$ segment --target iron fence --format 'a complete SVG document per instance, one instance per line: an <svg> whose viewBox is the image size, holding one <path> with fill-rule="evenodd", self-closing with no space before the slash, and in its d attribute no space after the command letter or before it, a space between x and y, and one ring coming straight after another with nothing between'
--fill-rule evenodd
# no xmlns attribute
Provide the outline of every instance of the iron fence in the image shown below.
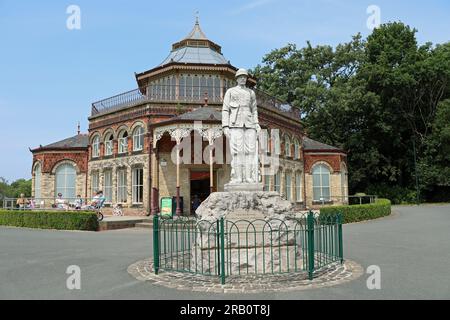
<svg viewBox="0 0 450 320"><path fill-rule="evenodd" d="M323 217L311 211L301 218L283 221L278 219L262 220L242 220L232 221L222 218L216 221L212 222L181 218L175 220L162 218L156 215L153 222L154 270L157 275L161 271L173 271L199 274L219 277L223 285L229 276L299 273L304 272L311 281L316 272L333 263L343 262L342 221L342 214L330 215Z"/></svg>

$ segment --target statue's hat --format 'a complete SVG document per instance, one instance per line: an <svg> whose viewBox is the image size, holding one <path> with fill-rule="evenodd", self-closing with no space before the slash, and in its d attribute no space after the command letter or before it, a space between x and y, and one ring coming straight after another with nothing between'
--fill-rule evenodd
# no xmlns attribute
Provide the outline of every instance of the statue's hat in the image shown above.
<svg viewBox="0 0 450 320"><path fill-rule="evenodd" d="M242 75L244 75L248 77L249 75L246 69L241 68L236 72L235 77L236 78Z"/></svg>

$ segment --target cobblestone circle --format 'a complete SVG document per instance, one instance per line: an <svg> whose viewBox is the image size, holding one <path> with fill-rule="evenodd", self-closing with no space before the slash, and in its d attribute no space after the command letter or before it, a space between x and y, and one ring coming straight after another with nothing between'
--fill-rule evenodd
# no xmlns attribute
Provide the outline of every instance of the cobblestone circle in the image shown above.
<svg viewBox="0 0 450 320"><path fill-rule="evenodd" d="M158 275L154 275L152 258L134 263L128 267L128 273L140 281L148 281L155 285L186 291L217 293L244 293L242 294L269 292L286 292L318 288L333 286L347 282L359 278L363 273L363 268L358 264L350 260L345 260L343 264L335 263L329 265L318 272L314 273L314 277L313 281L307 280L307 272L286 274L260 275L252 275L230 276L226 278L226 285L221 285L219 276L208 276L197 274L177 272L167 272L161 271Z"/></svg>

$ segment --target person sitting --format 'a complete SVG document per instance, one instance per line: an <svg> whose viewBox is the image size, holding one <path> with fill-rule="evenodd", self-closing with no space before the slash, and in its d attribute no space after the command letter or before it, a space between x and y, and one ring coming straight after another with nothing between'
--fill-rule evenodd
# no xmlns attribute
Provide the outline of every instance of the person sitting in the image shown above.
<svg viewBox="0 0 450 320"><path fill-rule="evenodd" d="M77 199L75 201L75 210L81 210L81 209L83 205L83 198L82 200L81 195L77 195Z"/></svg>
<svg viewBox="0 0 450 320"><path fill-rule="evenodd" d="M20 198L17 199L16 204L19 209L25 209L28 204L29 206L29 202L27 198L26 200L24 193L20 194Z"/></svg>
<svg viewBox="0 0 450 320"><path fill-rule="evenodd" d="M62 197L62 193L58 193L58 197L59 198L55 199L56 208L58 209L62 209L67 210L68 208L68 204L67 206L66 202Z"/></svg>
<svg viewBox="0 0 450 320"><path fill-rule="evenodd" d="M30 199L29 203L30 204L26 207L32 210L36 208L36 204L34 199Z"/></svg>
<svg viewBox="0 0 450 320"><path fill-rule="evenodd" d="M99 192L96 192L89 205L84 208L90 210L96 209L99 209L103 204L105 200L105 198L102 191L97 191Z"/></svg>

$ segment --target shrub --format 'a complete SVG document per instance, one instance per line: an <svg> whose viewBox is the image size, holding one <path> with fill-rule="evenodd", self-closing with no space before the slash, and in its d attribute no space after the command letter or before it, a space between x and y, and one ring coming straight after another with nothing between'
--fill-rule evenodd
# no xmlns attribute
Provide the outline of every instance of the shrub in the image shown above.
<svg viewBox="0 0 450 320"><path fill-rule="evenodd" d="M44 229L69 230L73 230L98 231L98 220L95 212L51 211L12 211L0 210L0 225L9 226L33 228Z"/></svg>
<svg viewBox="0 0 450 320"><path fill-rule="evenodd" d="M383 184L376 185L368 187L368 193L371 194L377 195L381 198L391 199L392 204L415 203L416 201L416 192L413 190L399 186L394 186Z"/></svg>
<svg viewBox="0 0 450 320"><path fill-rule="evenodd" d="M325 207L320 210L320 215L325 218L330 215L334 215L338 213L343 213L343 223L349 223L379 218L385 216L391 215L391 201L386 199L377 199L376 203L369 204L355 205L339 206Z"/></svg>

